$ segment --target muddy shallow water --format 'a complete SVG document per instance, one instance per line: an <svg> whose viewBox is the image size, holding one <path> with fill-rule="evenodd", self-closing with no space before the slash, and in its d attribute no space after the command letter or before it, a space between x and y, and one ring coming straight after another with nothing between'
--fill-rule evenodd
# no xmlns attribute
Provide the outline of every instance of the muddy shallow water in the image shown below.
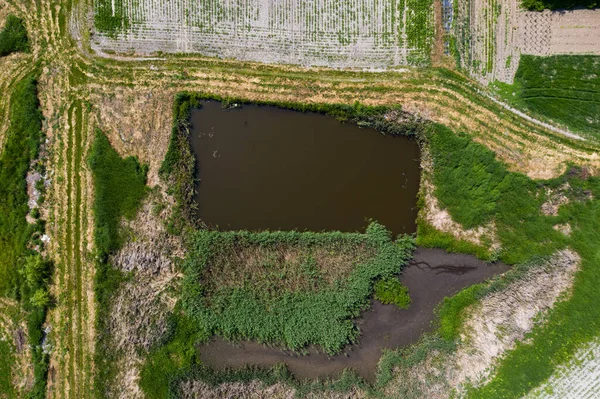
<svg viewBox="0 0 600 399"><path fill-rule="evenodd" d="M343 124L331 117L315 113L304 113L267 106L245 105L241 108L224 110L218 102L203 102L203 108L192 111L190 142L197 160L196 202L200 219L211 226L226 230L335 230L349 232L364 231L370 218L383 224L395 234L415 232L417 211L416 203L420 177L419 157L420 153L416 141L405 137L384 136L372 129L363 129L354 124Z"/></svg>
<svg viewBox="0 0 600 399"><path fill-rule="evenodd" d="M377 363L384 348L397 348L415 343L424 332L431 330L431 323L434 319L434 309L445 296L450 296L470 285L482 282L495 275L508 270L509 266L499 263L489 265L469 255L450 254L442 250L418 248L411 264L405 267L400 278L409 289L412 301L409 310L402 310L393 305L384 305L377 301L373 301L371 309L365 312L358 322L361 333L358 343L347 347L343 353L335 356L329 356L310 349L308 355L301 355L249 341L234 344L217 337L200 347L200 357L203 363L216 369L233 368L249 365L269 367L277 363L286 363L291 372L299 379L330 377L337 376L344 368L353 368L362 377L369 381L374 381Z"/></svg>

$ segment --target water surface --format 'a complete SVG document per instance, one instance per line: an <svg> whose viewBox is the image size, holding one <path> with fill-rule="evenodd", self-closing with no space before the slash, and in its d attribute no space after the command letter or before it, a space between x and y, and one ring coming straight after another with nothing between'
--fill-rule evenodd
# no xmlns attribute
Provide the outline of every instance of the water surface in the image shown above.
<svg viewBox="0 0 600 399"><path fill-rule="evenodd" d="M197 193L198 215L207 225L225 230L290 230L294 229L315 231L338 230L348 232L363 231L371 218L383 224L395 234L416 232L416 204L420 175L419 161L420 153L416 141L405 137L384 136L372 129L363 129L354 124L343 124L333 118L315 113L304 113L267 106L245 105L241 108L222 110L220 102L203 102L203 108L191 111L192 131L190 141L197 160Z"/></svg>

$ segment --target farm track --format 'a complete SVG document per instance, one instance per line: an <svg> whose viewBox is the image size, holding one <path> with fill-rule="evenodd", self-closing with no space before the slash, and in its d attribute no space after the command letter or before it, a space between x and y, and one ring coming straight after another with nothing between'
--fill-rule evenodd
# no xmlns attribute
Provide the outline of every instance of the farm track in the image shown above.
<svg viewBox="0 0 600 399"><path fill-rule="evenodd" d="M93 396L94 307L93 286L94 269L91 248L93 187L86 163L86 152L99 120L93 109L103 104L90 102L93 94L110 95L121 91L175 93L186 89L251 100L338 103L353 103L357 100L368 105L403 105L404 109L469 134L493 150L514 169L534 177L545 178L557 176L569 162L600 168L600 160L592 144L571 140L507 110L487 98L476 83L461 75L434 69L408 69L404 72L370 73L321 69L307 70L299 67L267 65L214 59L190 55L148 60L100 58L92 54L85 31L87 21L78 23L80 43L71 38L68 22L73 11L77 18L85 18L91 6L89 0L73 0L73 10L69 9L71 1L49 0L0 0L8 4L11 10L25 19L33 44L32 54L10 56L0 60L0 91L7 94L0 97L0 144L4 139L10 95L16 82L34 70L39 62L40 76L40 99L45 118L45 132L51 143L50 169L54 170L53 185L48 194L49 213L47 232L51 239L48 249L56 264L53 292L59 303L47 318L53 329L51 336L55 346L51 361L48 393L51 398L88 398ZM155 111L141 108L140 112Z"/></svg>

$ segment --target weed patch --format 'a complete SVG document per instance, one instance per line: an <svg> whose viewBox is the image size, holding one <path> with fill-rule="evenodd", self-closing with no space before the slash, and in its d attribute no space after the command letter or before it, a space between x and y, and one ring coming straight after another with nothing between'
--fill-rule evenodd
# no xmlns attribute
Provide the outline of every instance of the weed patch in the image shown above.
<svg viewBox="0 0 600 399"><path fill-rule="evenodd" d="M6 23L0 34L0 57L8 55L15 52L27 52L30 48L26 29L21 19L13 15L9 15L7 18Z"/></svg>

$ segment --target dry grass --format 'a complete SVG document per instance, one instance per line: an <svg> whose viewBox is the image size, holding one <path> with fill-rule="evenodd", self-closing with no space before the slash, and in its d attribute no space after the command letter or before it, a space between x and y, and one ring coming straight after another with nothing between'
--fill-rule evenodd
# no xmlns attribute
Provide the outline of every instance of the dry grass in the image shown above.
<svg viewBox="0 0 600 399"><path fill-rule="evenodd" d="M259 292L274 294L282 291L301 292L315 291L324 285L330 285L337 281L341 281L348 277L357 265L374 255L374 251L364 245L356 248L332 247L301 248L286 245L282 245L274 249L254 246L235 248L214 260L205 271L202 278L203 284L209 294L228 287L241 287L250 286Z"/></svg>
<svg viewBox="0 0 600 399"><path fill-rule="evenodd" d="M424 398L441 399L451 397L461 397L466 384L478 385L485 381L492 371L495 363L505 352L511 348L539 323L543 323L544 316L554 303L567 295L573 283L575 273L579 266L579 256L571 250L558 251L547 263L530 270L520 279L498 292L490 294L475 305L467 309L468 314L460 343L456 351L450 354L433 351L421 362L412 368L395 370L395 377L384 390L391 398L406 392L406 398Z"/></svg>

